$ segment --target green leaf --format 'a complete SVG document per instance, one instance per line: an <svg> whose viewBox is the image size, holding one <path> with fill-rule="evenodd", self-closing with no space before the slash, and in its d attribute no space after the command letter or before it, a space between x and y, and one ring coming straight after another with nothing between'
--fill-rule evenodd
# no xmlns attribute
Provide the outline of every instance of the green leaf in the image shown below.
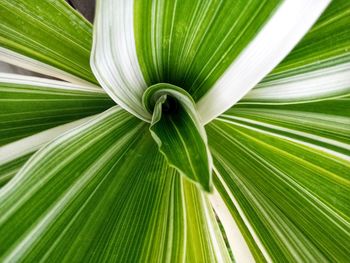
<svg viewBox="0 0 350 263"><path fill-rule="evenodd" d="M201 1L168 2L163 0L155 1L129 1L125 3L112 0L97 1L94 40L91 63L94 72L101 85L116 103L143 120L150 122L151 116L142 106L142 94L148 87L158 83L170 83L186 90L198 105L198 111L203 123L208 123L235 104L285 57L311 27L330 2L329 0L314 0L307 2L302 0L288 1L252 1L247 4L245 1L217 1L205 3Z"/></svg>
<svg viewBox="0 0 350 263"><path fill-rule="evenodd" d="M101 89L66 83L66 82L12 74L0 73L0 124L0 146L44 130L85 117L100 113L115 104Z"/></svg>
<svg viewBox="0 0 350 263"><path fill-rule="evenodd" d="M205 3L198 1L169 2L161 1L136 1L134 9L134 26L137 55L144 78L148 85L164 82L173 84L183 88L193 97L197 104L199 113L203 122L207 123L234 105L285 57L309 29L324 10L330 1L313 1L309 2L301 0L291 1L226 1L210 1Z"/></svg>
<svg viewBox="0 0 350 263"><path fill-rule="evenodd" d="M188 181L183 181L187 222L187 231L186 258L185 262L233 262L232 258L230 258L227 247L222 237L222 233L218 225L217 218L205 193L201 192L198 188Z"/></svg>
<svg viewBox="0 0 350 263"><path fill-rule="evenodd" d="M0 2L0 15L1 19L0 28L0 59L13 64L44 74L77 83L86 82L97 83L91 71L89 64L89 59L92 39L91 26L83 17L74 10L63 0L54 1L50 0L37 1L37 0L6 0Z"/></svg>
<svg viewBox="0 0 350 263"><path fill-rule="evenodd" d="M221 196L211 199L214 207L226 229L238 229L241 233L226 231L235 255L245 259L250 256L241 252L249 250L256 261L270 260L275 261L327 261L342 262L348 259L349 222L350 156L349 54L349 29L346 25L349 21L349 1L340 1L333 2L311 30L283 62L236 105L208 127L207 131L214 160L214 183Z"/></svg>
<svg viewBox="0 0 350 263"><path fill-rule="evenodd" d="M299 74L294 76L279 79L270 81L264 81L259 84L243 98L241 103L258 104L287 104L305 102L313 100L320 100L330 98L335 98L343 95L344 94L350 93L350 63L346 63L326 68Z"/></svg>
<svg viewBox="0 0 350 263"><path fill-rule="evenodd" d="M197 101L210 89L240 53L255 36L279 5L280 1L252 1L248 3L244 1L211 1L204 3L200 0L195 1L171 2L161 0L157 1L135 1L134 14L135 42L140 65L146 81L148 85L164 82L173 84L184 88Z"/></svg>
<svg viewBox="0 0 350 263"><path fill-rule="evenodd" d="M350 92L347 96L343 96L335 99L287 105L252 105L240 104L230 110L221 116L220 119L234 121L243 125L248 125L264 131L286 137L293 140L315 146L320 147L325 151L329 151L345 158L350 155Z"/></svg>
<svg viewBox="0 0 350 263"><path fill-rule="evenodd" d="M81 119L71 122L52 128L42 131L7 144L0 147L0 186L4 185L7 182L15 175L26 162L29 158L33 154L42 147L54 139L62 134L83 124L90 120L93 117L86 117Z"/></svg>
<svg viewBox="0 0 350 263"><path fill-rule="evenodd" d="M34 77L0 73L0 186L12 177L29 157L34 152L42 146L61 134L66 131L82 124L87 121L88 116L94 115L105 110L115 104L101 89L72 84L60 81L45 79Z"/></svg>
<svg viewBox="0 0 350 263"><path fill-rule="evenodd" d="M1 187L7 183L20 169L26 162L30 157L32 154L31 152L29 153L24 153L16 156L12 158L8 158L4 160L3 158L0 159L0 187ZM3 149L0 148L1 157L2 155L3 157Z"/></svg>
<svg viewBox="0 0 350 263"><path fill-rule="evenodd" d="M133 9L134 1L128 1L124 2L112 0L96 1L96 16L94 22L94 26L93 47L91 57L91 66L96 77L103 88L116 103L136 116L150 123L152 116L143 106L142 101L143 92L147 89L147 85L144 80L143 75L139 66L135 45L133 23Z"/></svg>
<svg viewBox="0 0 350 263"><path fill-rule="evenodd" d="M337 0L332 2L316 23L300 42L293 50L263 81L269 81L318 70L343 64L348 64L350 61L350 54L349 50L350 42L350 30L349 26L350 20L350 2L346 0Z"/></svg>
<svg viewBox="0 0 350 263"><path fill-rule="evenodd" d="M229 209L241 231L256 260L289 261L320 261L345 262L348 258L350 231L350 123L349 96L336 100L327 100L294 105L240 105L233 108L208 126L207 130L215 167L214 183Z"/></svg>
<svg viewBox="0 0 350 263"><path fill-rule="evenodd" d="M350 31L349 27L350 19L350 1L337 0L331 4L313 27L296 47L268 76L243 98L243 103L267 103L280 104L293 103L311 100L316 100L339 96L350 92L350 54L349 50L350 46Z"/></svg>
<svg viewBox="0 0 350 263"><path fill-rule="evenodd" d="M87 123L63 135L37 152L13 179L0 192L0 257L2 261L35 261L50 262L55 261L66 262L105 261L109 260L128 262L139 261L180 262L198 252L198 258L213 262L228 258L227 251L207 199L192 185L183 180L176 171L167 165L147 130L148 126L120 108L116 106ZM206 243L208 250L202 249L198 239ZM190 223L205 227L188 227Z"/></svg>
<svg viewBox="0 0 350 263"><path fill-rule="evenodd" d="M202 187L206 191L211 191L211 182L212 160L207 144L207 139L205 130L197 114L194 102L189 94L180 88L166 83L162 83L151 86L144 94L143 101L146 109L153 113L152 120L150 127L151 134L157 143L161 152L166 158L169 164L174 167L182 174Z"/></svg>
<svg viewBox="0 0 350 263"><path fill-rule="evenodd" d="M13 118L3 121L15 128L14 137L0 148L0 186L16 173L15 177L0 190L0 261L59 262L85 261L228 262L230 258L216 219L216 213L227 235L228 242L237 262L257 261L296 262L345 262L349 259L350 221L350 181L349 16L350 4L345 0L335 1L289 56L268 76L262 80L291 50L309 29L328 4L329 0L247 1L126 1L102 0L98 2L91 64L97 79L114 101L141 119L151 123L152 137L144 124L117 106L98 116L88 117L89 104L97 113L115 104L99 89L59 82L41 84L11 83L0 96ZM86 62L90 48L90 25L61 0L45 0L37 3L33 0L5 1L0 4L0 14L5 19L0 24L0 58L16 64L73 82L95 81ZM170 163L179 161L186 149L200 148L201 161L194 163L205 172L192 173L193 178L201 185L209 188L213 169L214 194L210 196L211 206L207 195L169 166L154 142L155 137L161 149L168 142L165 155ZM177 89L153 96L147 88L159 82L173 83L189 92ZM203 125L225 111L222 115L206 127L214 160L212 164ZM187 159L174 165L179 170L189 168ZM169 105L180 105L178 114L169 114ZM189 138L188 148L181 149L180 137ZM227 110L255 86L242 102ZM24 105L16 106L18 93ZM142 105L142 96L151 104ZM173 131L181 127L180 136Z"/></svg>

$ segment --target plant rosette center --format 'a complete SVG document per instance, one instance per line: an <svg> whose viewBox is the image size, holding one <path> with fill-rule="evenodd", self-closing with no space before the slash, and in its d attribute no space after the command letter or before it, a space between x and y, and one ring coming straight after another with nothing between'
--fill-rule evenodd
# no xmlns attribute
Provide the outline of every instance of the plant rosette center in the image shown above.
<svg viewBox="0 0 350 263"><path fill-rule="evenodd" d="M168 164L176 169L185 177L196 184L209 193L212 188L212 160L208 145L206 132L197 112L195 103L191 96L184 90L174 85L164 83L160 83L150 86L144 93L142 99L143 106L152 116L150 127L150 131L159 148L160 152L164 155L168 162Z"/></svg>

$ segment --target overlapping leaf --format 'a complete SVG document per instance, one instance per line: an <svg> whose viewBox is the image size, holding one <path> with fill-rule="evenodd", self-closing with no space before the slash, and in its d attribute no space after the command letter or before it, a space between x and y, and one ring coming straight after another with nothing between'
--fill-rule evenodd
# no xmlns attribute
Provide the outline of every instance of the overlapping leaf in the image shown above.
<svg viewBox="0 0 350 263"><path fill-rule="evenodd" d="M333 1L333 2L311 30L288 56L260 83L249 93L242 100L247 103L272 103L276 104L287 103L292 103L338 96L350 92L350 54L349 50L350 44L350 31L349 27L350 21L350 1Z"/></svg>
<svg viewBox="0 0 350 263"><path fill-rule="evenodd" d="M345 261L349 257L348 250L349 231L350 147L349 62L349 40L348 27L343 26L349 22L347 14L350 6L348 1L334 1L310 32L284 61L238 104L224 114L208 128L209 141L213 152L215 167L214 183L222 195L214 197L213 204L222 199L229 208L218 210L220 218L227 218L231 215L236 221L223 220L224 224L237 226L246 240L242 247L248 246L255 259L283 261ZM235 240L235 236L228 239Z"/></svg>
<svg viewBox="0 0 350 263"><path fill-rule="evenodd" d="M91 26L82 16L73 9L63 0L53 1L21 0L14 1L0 1L0 15L1 19L0 28L0 59L41 73L70 81L79 83L84 82L96 82L89 65L89 59L92 39Z"/></svg>
<svg viewBox="0 0 350 263"><path fill-rule="evenodd" d="M14 102L8 103L5 110L22 118L15 120L7 119L9 126L17 129L17 141L0 148L0 153L13 154L0 169L0 185L22 166L34 151L68 129L74 128L35 154L12 180L0 192L0 256L5 261L107 261L148 261L229 262L229 256L206 195L168 166L149 134L147 126L117 106L97 117L69 122L90 115L111 106L112 102L94 88L89 91L69 91L65 88L7 85L4 94ZM349 103L349 1L339 0L334 2L292 53L241 102L206 127L214 160L214 183L217 188L211 200L224 227L236 261L346 261L349 257L350 222ZM142 104L142 96L147 87L158 82L167 82L185 89L195 99L203 125L233 105L281 61L312 25L328 4L329 0L257 1L223 1L219 2L185 1L128 1L100 0L98 4L91 64L97 79L114 101L141 119L151 122L153 117ZM0 2L0 12L9 14L0 25L0 56L12 62L75 82L95 82L87 63L90 47L90 25L63 2L46 0L32 5L32 1ZM20 108L15 106L15 93L37 102L44 100L42 112L29 103ZM161 130L166 132L169 127L162 125Z"/></svg>
<svg viewBox="0 0 350 263"><path fill-rule="evenodd" d="M206 199L193 185L186 182L174 170L169 168L147 131L147 126L119 107L114 107L82 126L62 136L36 153L11 182L0 191L0 244L0 252L2 261L16 261L25 259L31 261L80 261L84 260L101 261L111 260L122 261L182 261L187 257L192 258L196 256L205 261L228 260L226 249L214 217ZM187 220L200 227L186 228ZM207 245L204 250L198 240L202 240Z"/></svg>
<svg viewBox="0 0 350 263"><path fill-rule="evenodd" d="M302 0L282 1L225 1L212 2L194 1L171 2L165 1L121 1L108 0L97 2L97 7L93 49L91 62L94 73L102 86L115 101L136 116L149 122L152 116L142 107L142 96L147 87L159 83L170 83L186 90L198 104L198 110L203 122L208 123L236 103L284 58L310 28L328 4L328 0L306 2Z"/></svg>
<svg viewBox="0 0 350 263"><path fill-rule="evenodd" d="M83 119L95 114L100 113L115 104L101 89L71 84L61 81L11 74L4 74L3 72L0 76L0 147L0 180L0 186L12 177L29 157L34 152L47 143L64 132L81 124L86 120Z"/></svg>
<svg viewBox="0 0 350 263"><path fill-rule="evenodd" d="M150 128L150 132L170 165L176 168L182 174L199 185L206 191L211 191L212 187L212 159L208 148L206 132L197 113L195 104L190 95L180 88L169 84L161 83L152 86L144 92L143 101L146 108L153 112Z"/></svg>
<svg viewBox="0 0 350 263"><path fill-rule="evenodd" d="M270 258L274 260L321 261L344 261L348 256L349 223L350 217L350 123L349 96L343 98L291 105L280 106L272 105L239 105L224 114L208 128L209 140L212 150L216 172L214 182L240 227L256 258Z"/></svg>

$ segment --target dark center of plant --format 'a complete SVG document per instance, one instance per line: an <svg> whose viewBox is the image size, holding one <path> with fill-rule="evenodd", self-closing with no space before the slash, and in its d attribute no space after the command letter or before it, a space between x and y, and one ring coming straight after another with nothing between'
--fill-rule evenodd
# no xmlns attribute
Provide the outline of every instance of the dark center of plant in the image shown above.
<svg viewBox="0 0 350 263"><path fill-rule="evenodd" d="M162 105L162 112L169 115L171 114L175 114L177 112L178 108L178 103L176 99L168 95L166 100Z"/></svg>

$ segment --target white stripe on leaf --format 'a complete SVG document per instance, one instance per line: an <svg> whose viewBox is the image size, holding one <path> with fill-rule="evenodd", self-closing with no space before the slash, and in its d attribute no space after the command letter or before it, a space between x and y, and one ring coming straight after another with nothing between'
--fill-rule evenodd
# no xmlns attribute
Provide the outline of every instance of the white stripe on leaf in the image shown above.
<svg viewBox="0 0 350 263"><path fill-rule="evenodd" d="M78 84L89 86L92 86L93 84L85 80L59 69L52 66L31 58L2 47L0 47L0 60L13 65L20 67L24 69L60 79L73 83Z"/></svg>
<svg viewBox="0 0 350 263"><path fill-rule="evenodd" d="M142 107L142 94L147 87L140 68L136 52L133 21L134 17L133 1L127 0L120 0L116 1L110 0L105 0L101 1L97 1L95 23L94 21L93 47L90 62L93 71L100 84L115 102L122 107L136 116L149 122L152 116Z"/></svg>
<svg viewBox="0 0 350 263"><path fill-rule="evenodd" d="M311 27L330 2L329 0L287 0L281 4L275 13L249 45L231 65L214 85L198 102L198 109L204 123L209 122L231 107L238 101L262 79L267 74L286 56Z"/></svg>
<svg viewBox="0 0 350 263"><path fill-rule="evenodd" d="M339 96L345 94L350 94L350 63L339 65L328 68L321 69L298 75L264 83L259 84L244 97L242 101L247 102L273 102L277 103L294 102L300 102L325 98Z"/></svg>

